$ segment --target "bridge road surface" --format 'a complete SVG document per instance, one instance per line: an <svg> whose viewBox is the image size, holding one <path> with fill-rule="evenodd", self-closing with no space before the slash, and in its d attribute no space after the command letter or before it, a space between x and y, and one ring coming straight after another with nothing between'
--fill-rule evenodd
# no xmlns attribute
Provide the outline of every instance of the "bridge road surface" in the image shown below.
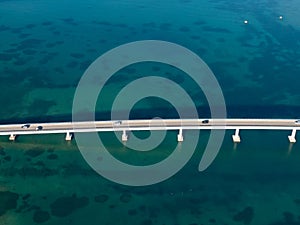
<svg viewBox="0 0 300 225"><path fill-rule="evenodd" d="M165 119L158 120L123 120L117 121L73 122L43 123L31 123L29 128L22 128L22 124L18 124L0 125L0 135L6 135L37 134L65 133L88 132L115 131L146 130L162 130L207 129L251 129L280 130L300 130L300 121L298 124L296 119ZM43 126L42 130L35 130L39 126ZM208 123L203 123L204 120L208 120Z"/></svg>

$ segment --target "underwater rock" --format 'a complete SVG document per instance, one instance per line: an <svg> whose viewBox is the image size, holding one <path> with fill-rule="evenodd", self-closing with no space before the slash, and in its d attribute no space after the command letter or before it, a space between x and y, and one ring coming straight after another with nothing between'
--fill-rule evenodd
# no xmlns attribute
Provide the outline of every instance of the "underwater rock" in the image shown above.
<svg viewBox="0 0 300 225"><path fill-rule="evenodd" d="M216 219L212 218L208 220L210 221L208 222L212 223L216 223Z"/></svg>
<svg viewBox="0 0 300 225"><path fill-rule="evenodd" d="M55 154L49 154L47 157L47 159L54 160L58 158L59 157Z"/></svg>
<svg viewBox="0 0 300 225"><path fill-rule="evenodd" d="M30 29L34 28L35 27L37 26L34 24L29 24L25 26L25 28Z"/></svg>
<svg viewBox="0 0 300 225"><path fill-rule="evenodd" d="M137 214L137 210L133 209L129 209L131 210L128 210L128 215L133 216Z"/></svg>
<svg viewBox="0 0 300 225"><path fill-rule="evenodd" d="M112 204L114 205L109 205L109 208L112 209L116 208L116 205Z"/></svg>
<svg viewBox="0 0 300 225"><path fill-rule="evenodd" d="M52 48L56 46L56 44L54 43L47 43L45 46L48 48Z"/></svg>
<svg viewBox="0 0 300 225"><path fill-rule="evenodd" d="M28 55L33 55L37 53L37 51L32 49L24 49L23 52L23 54Z"/></svg>
<svg viewBox="0 0 300 225"><path fill-rule="evenodd" d="M204 26L202 29L205 31L213 32L224 33L233 33L229 30L224 28L212 27L208 26Z"/></svg>
<svg viewBox="0 0 300 225"><path fill-rule="evenodd" d="M27 39L22 41L21 43L20 41L19 48L20 49L31 48L35 48L41 45L44 41L45 40L30 38L32 39Z"/></svg>
<svg viewBox="0 0 300 225"><path fill-rule="evenodd" d="M28 63L29 60L26 61L25 59L20 59L20 58L14 62L14 65L19 66L26 65L24 64Z"/></svg>
<svg viewBox="0 0 300 225"><path fill-rule="evenodd" d="M139 205L139 210L144 212L146 210L146 206L145 205L141 205L140 207Z"/></svg>
<svg viewBox="0 0 300 225"><path fill-rule="evenodd" d="M33 166L44 167L45 167L45 163L39 160L40 161L38 161L34 163L32 163Z"/></svg>
<svg viewBox="0 0 300 225"><path fill-rule="evenodd" d="M84 57L84 54L80 53L71 53L70 56L72 56L74 58L79 59Z"/></svg>
<svg viewBox="0 0 300 225"><path fill-rule="evenodd" d="M284 220L287 224L291 224L295 222L295 218L294 214L293 214L290 212L285 212L283 213L284 219Z"/></svg>
<svg viewBox="0 0 300 225"><path fill-rule="evenodd" d="M46 21L41 24L44 26L48 26L53 24L53 23L49 21Z"/></svg>
<svg viewBox="0 0 300 225"><path fill-rule="evenodd" d="M30 34L25 33L27 34L23 33L18 36L18 37L22 39L26 38L30 36Z"/></svg>
<svg viewBox="0 0 300 225"><path fill-rule="evenodd" d="M169 30L171 28L172 24L168 23L163 23L158 27L162 30Z"/></svg>
<svg viewBox="0 0 300 225"><path fill-rule="evenodd" d="M161 68L157 66L153 66L152 69L153 71L157 72L161 70Z"/></svg>
<svg viewBox="0 0 300 225"><path fill-rule="evenodd" d="M122 194L120 197L120 201L124 203L126 203L130 202L132 198L131 194Z"/></svg>
<svg viewBox="0 0 300 225"><path fill-rule="evenodd" d="M52 215L58 217L65 217L71 214L76 210L80 208L82 208L88 205L89 203L89 201L87 197L77 197L74 193L72 196L68 197L63 197L59 198L53 202L50 206Z"/></svg>
<svg viewBox="0 0 300 225"><path fill-rule="evenodd" d="M6 31L10 29L8 26L2 25L0 27L0 33L2 31Z"/></svg>
<svg viewBox="0 0 300 225"><path fill-rule="evenodd" d="M84 70L87 69L90 65L92 62L93 61L87 60L85 61L80 63L80 69L83 69L81 70L85 69Z"/></svg>
<svg viewBox="0 0 300 225"><path fill-rule="evenodd" d="M153 225L152 220L148 219L143 221L139 224L142 225L152 225L152 223Z"/></svg>
<svg viewBox="0 0 300 225"><path fill-rule="evenodd" d="M39 148L36 148L28 150L23 154L29 156L33 158L34 158L42 154L43 152L44 154L44 150Z"/></svg>
<svg viewBox="0 0 300 225"><path fill-rule="evenodd" d="M3 61L9 61L13 59L18 57L18 54L4 53L0 53L0 60Z"/></svg>
<svg viewBox="0 0 300 225"><path fill-rule="evenodd" d="M254 216L254 212L253 207L247 206L249 207L247 207L243 210L239 212L235 215L234 214L233 220L239 222L243 222L245 225L250 224Z"/></svg>
<svg viewBox="0 0 300 225"><path fill-rule="evenodd" d="M190 30L188 27L184 26L182 27L181 28L180 26L179 31L184 32L189 32Z"/></svg>
<svg viewBox="0 0 300 225"><path fill-rule="evenodd" d="M201 37L197 35L193 35L192 34L191 39L197 40L201 39Z"/></svg>
<svg viewBox="0 0 300 225"><path fill-rule="evenodd" d="M11 33L18 34L20 34L21 33L23 28L12 28L11 31Z"/></svg>
<svg viewBox="0 0 300 225"><path fill-rule="evenodd" d="M109 199L108 195L103 194L101 195L95 196L94 200L96 201L94 202L101 203L105 202Z"/></svg>
<svg viewBox="0 0 300 225"><path fill-rule="evenodd" d="M40 210L39 210L35 211L35 212L33 216L33 221L36 223L43 223L49 220L50 218L50 214L48 212Z"/></svg>
<svg viewBox="0 0 300 225"><path fill-rule="evenodd" d="M0 154L1 156L5 156L6 154L3 147L0 146Z"/></svg>
<svg viewBox="0 0 300 225"><path fill-rule="evenodd" d="M78 66L78 62L74 61L70 61L69 64L68 62L66 66L69 68L73 68Z"/></svg>
<svg viewBox="0 0 300 225"><path fill-rule="evenodd" d="M294 199L294 203L298 205L300 205L300 199ZM1 149L0 151L1 153ZM1 154L0 153L0 155L1 155Z"/></svg>
<svg viewBox="0 0 300 225"><path fill-rule="evenodd" d="M74 25L72 26L78 25L78 22L77 24L73 18L64 18L60 20L64 21L66 24L70 25Z"/></svg>
<svg viewBox="0 0 300 225"><path fill-rule="evenodd" d="M0 190L0 216L5 214L8 211L12 209L16 209L17 205L17 200L19 199L19 195L17 193L9 192L11 191L7 191L1 192Z"/></svg>
<svg viewBox="0 0 300 225"><path fill-rule="evenodd" d="M5 156L3 159L7 161L11 161L11 156Z"/></svg>
<svg viewBox="0 0 300 225"><path fill-rule="evenodd" d="M25 202L27 200L31 197L31 194L27 193L29 194L24 195L22 198Z"/></svg>
<svg viewBox="0 0 300 225"><path fill-rule="evenodd" d="M127 67L123 69L122 69L125 73L130 74L132 74L136 73L136 69L135 68L131 68Z"/></svg>
<svg viewBox="0 0 300 225"><path fill-rule="evenodd" d="M198 20L194 22L194 26L195 25L199 26L205 24L207 23L204 21Z"/></svg>

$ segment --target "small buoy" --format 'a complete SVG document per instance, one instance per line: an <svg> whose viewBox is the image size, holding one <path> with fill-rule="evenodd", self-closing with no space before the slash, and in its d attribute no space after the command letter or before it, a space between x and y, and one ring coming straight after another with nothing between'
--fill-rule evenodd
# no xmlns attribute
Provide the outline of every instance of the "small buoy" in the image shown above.
<svg viewBox="0 0 300 225"><path fill-rule="evenodd" d="M283 16L280 15L279 18L281 21L283 18Z"/></svg>
<svg viewBox="0 0 300 225"><path fill-rule="evenodd" d="M248 20L244 20L244 24L248 24Z"/></svg>

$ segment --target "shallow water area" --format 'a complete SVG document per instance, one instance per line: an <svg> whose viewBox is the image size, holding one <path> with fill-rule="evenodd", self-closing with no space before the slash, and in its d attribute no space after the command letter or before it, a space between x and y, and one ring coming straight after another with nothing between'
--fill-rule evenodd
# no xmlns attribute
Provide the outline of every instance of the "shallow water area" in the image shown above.
<svg viewBox="0 0 300 225"><path fill-rule="evenodd" d="M176 43L193 51L210 67L222 89L226 103L228 118L298 118L300 110L299 78L300 70L300 29L298 17L299 1L237 1L221 0L215 1L171 0L156 2L145 0L110 1L106 0L69 1L1 0L0 5L0 124L65 121L72 121L72 107L74 94L80 78L92 62L105 52L125 43L142 40L162 40ZM65 134L17 136L16 141L10 142L7 136L0 136L0 224L44 224L48 225L57 224L134 224L141 225L262 224L276 225L283 224L300 224L300 197L299 168L300 143L290 144L287 137L292 131L240 131L241 143L232 144L231 136L235 131L227 131L219 154L206 171L198 172L198 166L206 147L210 132L201 129L197 147L192 157L180 171L170 178L160 183L148 186L135 187L118 184L106 179L93 170L80 152L75 139L69 142L65 141ZM117 72L104 87L96 106L96 118L102 120L111 120L110 110L117 95L124 87L136 79L145 76L159 76L169 79L184 88L196 105L200 118L210 118L210 111L204 93L188 75L174 67L153 62L144 62L128 66ZM177 131L168 131L163 142L151 151L142 152L129 148L130 143L141 147L141 143L133 143L132 134L144 140L150 136L148 131L131 132L127 143L118 142L123 132L103 132L98 135L110 153L117 159L136 166L150 165L167 159L177 145ZM130 119L158 117L165 118L179 117L173 105L153 96L136 103L130 113ZM184 131L184 141L180 145L180 154L185 155L190 140L198 137L191 131ZM178 96L178 104L188 113L190 105ZM127 109L127 104L122 104L116 113L120 117ZM139 94L148 86L156 84L150 83L135 90ZM165 93L172 95L172 90L165 88Z"/></svg>

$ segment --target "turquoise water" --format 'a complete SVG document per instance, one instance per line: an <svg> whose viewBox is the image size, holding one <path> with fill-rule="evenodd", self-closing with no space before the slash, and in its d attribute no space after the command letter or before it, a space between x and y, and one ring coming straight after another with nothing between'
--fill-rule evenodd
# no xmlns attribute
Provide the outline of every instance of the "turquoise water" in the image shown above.
<svg viewBox="0 0 300 225"><path fill-rule="evenodd" d="M226 102L228 117L246 117L299 118L300 106L299 84L300 64L300 25L298 17L299 2L295 0L287 3L280 1L232 1L226 0L204 1L98 1L94 0L80 1L40 1L32 0L4 1L0 2L0 113L0 123L38 121L67 121L71 119L73 96L80 78L85 70L98 56L115 47L133 41L153 39L173 42L186 47L198 54L213 71L221 86ZM218 157L206 171L199 173L197 168L209 136L209 131L201 131L199 144L190 162L177 174L162 183L145 187L132 187L120 185L104 179L91 169L81 155L74 140L70 143L65 143L63 135L20 136L14 144L7 141L8 137L0 137L0 224L162 224L182 225L199 224L300 224L300 169L299 165L300 149L299 144L289 145L287 137L290 131L241 131L242 142L236 146L232 144L230 135L233 131L228 131ZM103 90L102 96L106 99L105 104L97 107L98 119L109 119L112 101L120 89L143 74L150 74L170 78L185 88L196 104L201 118L210 115L203 93L184 73L168 66L155 63L144 63L126 67L113 77ZM112 133L99 135L115 157L135 165L149 164L166 158L176 146L176 132L169 132L165 140L156 150L142 154L128 149L116 140ZM177 117L175 109L164 101L153 98L148 98L137 103L130 118ZM148 132L140 132L138 136L147 137ZM183 141L182 152L186 148Z"/></svg>

